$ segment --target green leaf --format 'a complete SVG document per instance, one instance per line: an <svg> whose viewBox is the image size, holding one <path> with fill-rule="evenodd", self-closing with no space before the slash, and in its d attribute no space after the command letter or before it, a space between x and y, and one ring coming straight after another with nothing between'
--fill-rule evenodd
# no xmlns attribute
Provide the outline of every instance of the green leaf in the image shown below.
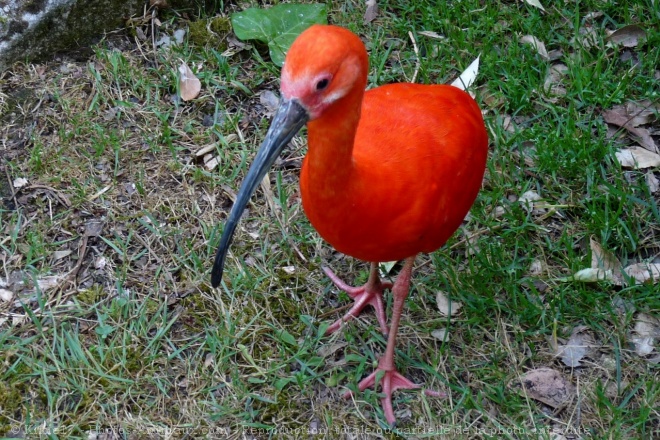
<svg viewBox="0 0 660 440"><path fill-rule="evenodd" d="M285 55L290 46L298 35L313 24L327 24L327 12L325 4L282 4L266 9L252 8L233 14L231 20L234 32L240 40L258 40L268 44L271 58L274 63L281 67L284 61Z"/></svg>
<svg viewBox="0 0 660 440"><path fill-rule="evenodd" d="M287 385L293 381L293 377L287 377L285 378L280 378L275 381L274 385L277 390L280 391Z"/></svg>
<svg viewBox="0 0 660 440"><path fill-rule="evenodd" d="M289 345L296 346L298 345L296 340L294 336L285 330L282 330L278 335L279 339L285 343Z"/></svg>

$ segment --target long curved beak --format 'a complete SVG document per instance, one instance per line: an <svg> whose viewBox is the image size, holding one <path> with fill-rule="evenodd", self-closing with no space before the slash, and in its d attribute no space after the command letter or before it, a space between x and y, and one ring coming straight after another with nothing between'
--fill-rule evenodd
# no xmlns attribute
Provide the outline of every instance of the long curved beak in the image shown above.
<svg viewBox="0 0 660 440"><path fill-rule="evenodd" d="M308 120L309 116L306 110L297 100L282 100L274 117L265 139L254 160L243 182L225 225L223 233L216 254L211 276L211 285L216 288L221 282L225 259L238 222L250 198L263 178L283 149Z"/></svg>

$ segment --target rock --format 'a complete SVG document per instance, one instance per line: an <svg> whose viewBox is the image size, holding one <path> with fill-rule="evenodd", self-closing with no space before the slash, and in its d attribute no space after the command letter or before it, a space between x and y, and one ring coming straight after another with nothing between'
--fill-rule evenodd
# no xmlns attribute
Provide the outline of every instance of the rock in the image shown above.
<svg viewBox="0 0 660 440"><path fill-rule="evenodd" d="M0 72L10 67L14 62L27 60L34 62L47 59L59 52L86 47L102 37L104 33L123 27L126 20L132 16L141 16L149 2L145 0L105 0L101 1L85 0L0 0ZM205 0L174 0L167 3L175 8L193 10L209 2Z"/></svg>
<svg viewBox="0 0 660 440"><path fill-rule="evenodd" d="M105 31L111 31L122 26L127 18L142 11L144 0L115 0L97 1L75 0L9 0L0 2L0 71L7 69L15 62L27 60L36 61L53 55L58 52L90 44L94 39L102 36Z"/></svg>

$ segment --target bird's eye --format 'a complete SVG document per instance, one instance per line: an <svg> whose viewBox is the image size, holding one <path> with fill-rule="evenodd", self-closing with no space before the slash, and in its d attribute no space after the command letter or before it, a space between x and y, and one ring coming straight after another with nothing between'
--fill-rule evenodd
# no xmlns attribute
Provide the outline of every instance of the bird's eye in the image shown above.
<svg viewBox="0 0 660 440"><path fill-rule="evenodd" d="M325 89L328 85L329 83L329 79L325 78L324 78L317 83L316 88L317 91L321 91Z"/></svg>

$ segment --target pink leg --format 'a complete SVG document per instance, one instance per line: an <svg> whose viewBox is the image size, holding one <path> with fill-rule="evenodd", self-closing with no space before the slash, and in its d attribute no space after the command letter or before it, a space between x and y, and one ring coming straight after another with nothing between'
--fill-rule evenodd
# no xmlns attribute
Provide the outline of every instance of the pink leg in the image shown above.
<svg viewBox="0 0 660 440"><path fill-rule="evenodd" d="M408 294L414 257L410 257L406 260L403 268L396 281L392 290L394 299L392 321L385 354L380 360L377 369L358 384L358 389L362 391L376 385L376 378L379 372L384 373L381 380L382 392L384 396L381 402L388 424L393 425L396 421L394 414L392 402L392 393L399 389L418 389L420 385L415 384L400 374L396 369L394 362L394 354L399 323L405 300ZM425 394L434 397L447 397L444 393L431 390L425 390ZM353 392L349 391L344 394L345 399L351 397Z"/></svg>
<svg viewBox="0 0 660 440"><path fill-rule="evenodd" d="M372 262L369 279L366 284L360 287L353 287L346 284L335 275L329 268L323 267L325 273L338 288L346 292L355 302L353 306L344 316L333 323L326 331L326 335L335 332L341 327L343 323L357 316L365 306L370 305L374 307L381 330L383 334L387 334L388 332L383 301L383 290L393 287L391 282L381 282L378 275L378 265Z"/></svg>

